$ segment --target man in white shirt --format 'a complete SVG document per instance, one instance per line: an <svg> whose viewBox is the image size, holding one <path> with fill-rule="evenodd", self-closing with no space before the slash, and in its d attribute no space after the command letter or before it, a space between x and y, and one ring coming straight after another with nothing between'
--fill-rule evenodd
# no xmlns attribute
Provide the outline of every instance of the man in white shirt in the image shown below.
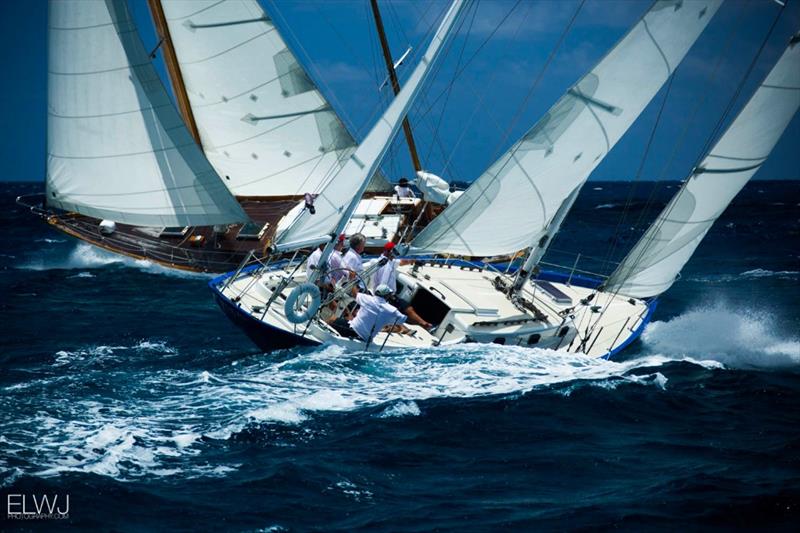
<svg viewBox="0 0 800 533"><path fill-rule="evenodd" d="M331 280L334 284L345 277L347 274L344 263L342 253L341 253L344 246L345 236L344 234L340 234L334 247L334 250L331 254L328 260Z"/></svg>
<svg viewBox="0 0 800 533"><path fill-rule="evenodd" d="M407 315L411 323L420 325L427 329L433 328L433 325L422 318L418 314L409 302L397 296L397 267L401 265L413 263L409 260L402 260L395 258L394 253L395 244L389 241L384 247L381 259L385 259L385 263L376 269L371 278L372 286L377 287L384 285L388 286L392 290L392 295L387 298L390 303L395 306Z"/></svg>
<svg viewBox="0 0 800 533"><path fill-rule="evenodd" d="M329 256L327 261L329 274L326 275L325 280L334 282L334 283L346 275L345 269L341 252L344 242L344 236L342 233L338 238L333 250ZM325 244L320 244L319 247L310 254L307 261L307 269L310 270L318 269Z"/></svg>
<svg viewBox="0 0 800 533"><path fill-rule="evenodd" d="M409 180L404 177L399 180L398 185L394 187L395 193L398 198L417 198L414 192L409 186Z"/></svg>
<svg viewBox="0 0 800 533"><path fill-rule="evenodd" d="M366 239L363 234L357 233L350 237L349 241L350 247L346 254L344 254L343 259L344 268L351 270L350 277L354 278L362 273L363 269L363 261L360 255L363 253L366 243Z"/></svg>
<svg viewBox="0 0 800 533"><path fill-rule="evenodd" d="M387 285L381 285L375 289L375 296L358 292L356 299L359 306L354 318L347 322L347 329L351 331L343 331L341 321L333 325L345 336L351 336L353 332L360 338L368 343L372 342L376 334L388 326L394 327L400 326L406 321L407 317L384 299L392 294L392 290Z"/></svg>

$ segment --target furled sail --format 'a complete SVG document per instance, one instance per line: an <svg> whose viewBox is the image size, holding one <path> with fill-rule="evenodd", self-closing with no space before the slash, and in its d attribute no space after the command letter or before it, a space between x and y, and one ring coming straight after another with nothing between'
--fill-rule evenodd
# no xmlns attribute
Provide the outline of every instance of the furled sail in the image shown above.
<svg viewBox="0 0 800 533"><path fill-rule="evenodd" d="M412 253L448 253L473 256L488 256L509 253L531 246L547 235L549 224L565 200L582 185L591 173L636 119L670 76L717 10L722 0L659 0L613 49L554 105L532 128L469 187L466 192L424 229L412 242Z"/></svg>
<svg viewBox="0 0 800 533"><path fill-rule="evenodd" d="M744 185L758 170L769 155L800 106L800 32L792 38L787 49L745 106L723 135L619 266L606 283L606 290L640 298L658 295L670 287L709 229Z"/></svg>
<svg viewBox="0 0 800 533"><path fill-rule="evenodd" d="M321 185L338 171L355 148L355 141L334 110L317 88L279 33L273 21L256 0L162 0L163 8L205 154L231 191L238 196L272 197L317 192ZM380 174L373 185L378 189L390 189Z"/></svg>
<svg viewBox="0 0 800 533"><path fill-rule="evenodd" d="M50 2L49 33L47 199L50 206L91 216L142 226L211 225L246 221L248 217L224 185L191 137L152 65L123 0L90 1L62 0Z"/></svg>
<svg viewBox="0 0 800 533"><path fill-rule="evenodd" d="M468 0L454 0L433 37L424 55L404 86L355 151L349 156L340 172L323 189L314 201L315 213L305 208L284 232L276 238L279 249L297 248L328 238L342 221L346 222L363 192L368 178L374 173L399 129L402 122L440 53L460 12Z"/></svg>

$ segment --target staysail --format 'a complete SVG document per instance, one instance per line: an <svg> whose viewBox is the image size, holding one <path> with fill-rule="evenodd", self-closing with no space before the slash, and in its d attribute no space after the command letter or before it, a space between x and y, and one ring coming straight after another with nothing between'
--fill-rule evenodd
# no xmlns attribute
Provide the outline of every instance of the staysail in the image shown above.
<svg viewBox="0 0 800 533"><path fill-rule="evenodd" d="M554 105L532 128L469 187L466 192L424 229L411 243L413 253L448 253L473 256L487 256L510 253L530 246L547 235L548 227L565 200L578 189L650 102L699 36L719 7L721 0L684 1L680 0L659 0L613 49Z"/></svg>
<svg viewBox="0 0 800 533"><path fill-rule="evenodd" d="M222 182L191 137L152 65L123 0L90 1L64 0L49 2L49 33L47 202L50 206L91 216L135 225L150 226L212 225L246 221L247 216Z"/></svg>
<svg viewBox="0 0 800 533"><path fill-rule="evenodd" d="M205 154L235 196L258 197L295 196L316 191L339 170L356 145L353 137L284 41L270 16L262 9L257 0L162 0L162 6ZM379 175L373 185L380 190L390 188Z"/></svg>
<svg viewBox="0 0 800 533"><path fill-rule="evenodd" d="M445 15L422 58L402 89L359 146L347 159L343 168L324 188L315 200L315 214L305 208L284 232L277 239L278 249L291 249L330 239L330 235L342 221L346 222L364 190L367 178L374 173L399 129L402 122L440 53L461 10L470 0L454 0Z"/></svg>
<svg viewBox="0 0 800 533"><path fill-rule="evenodd" d="M758 170L769 155L800 106L800 32L791 39L787 49L745 106L723 135L619 266L606 283L607 291L640 298L655 296L665 291L670 287L709 229L744 185Z"/></svg>

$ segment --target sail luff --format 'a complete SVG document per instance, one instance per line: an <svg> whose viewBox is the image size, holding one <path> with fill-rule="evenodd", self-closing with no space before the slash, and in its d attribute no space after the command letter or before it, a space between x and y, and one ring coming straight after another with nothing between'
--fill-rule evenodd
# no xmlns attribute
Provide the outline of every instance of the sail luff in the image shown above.
<svg viewBox="0 0 800 533"><path fill-rule="evenodd" d="M655 296L664 292L671 286L710 228L739 192L766 160L800 106L800 31L791 40L786 50L736 118L683 185L606 282L606 291L642 298Z"/></svg>
<svg viewBox="0 0 800 533"><path fill-rule="evenodd" d="M591 173L630 127L661 88L702 32L721 4L721 0L685 2L678 0L658 0L608 54L559 99L553 107L517 142L479 177L466 192L448 207L412 241L412 253L445 253L470 256L490 256L512 253L538 242L566 198L585 183Z"/></svg>
<svg viewBox="0 0 800 533"><path fill-rule="evenodd" d="M143 226L213 225L246 221L248 217L223 184L192 139L151 62L124 1L87 2L63 0L49 4L49 30L47 203L52 207L119 222Z"/></svg>
<svg viewBox="0 0 800 533"><path fill-rule="evenodd" d="M355 151L348 159L342 169L327 185L315 200L315 214L305 208L284 232L277 237L277 246L281 249L294 249L298 244L323 235L336 235L342 232L367 187L369 177L373 175L399 129L403 119L409 110L442 50L461 11L471 0L453 0L441 23L419 63L400 92Z"/></svg>
<svg viewBox="0 0 800 533"><path fill-rule="evenodd" d="M189 131L197 144L202 146L199 133L186 92L185 86L176 55L169 30L160 0L147 0L153 22L161 41L161 46L164 56L164 60L179 110Z"/></svg>

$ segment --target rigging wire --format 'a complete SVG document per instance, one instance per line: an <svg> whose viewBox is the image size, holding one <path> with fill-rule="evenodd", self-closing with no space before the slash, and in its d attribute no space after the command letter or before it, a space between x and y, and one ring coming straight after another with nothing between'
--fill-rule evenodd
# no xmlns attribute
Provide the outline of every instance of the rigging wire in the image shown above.
<svg viewBox="0 0 800 533"><path fill-rule="evenodd" d="M729 101L723 114L718 120L714 129L708 136L706 142L695 163L694 167L700 164L711 148L712 144L718 140L722 126L726 121L752 72L759 59L777 24L784 9L783 5L779 10L768 31L744 74L737 85L736 91ZM659 217L652 225L653 235L657 232L669 216L671 211L678 202L676 201L685 191L691 176L684 181L680 189L671 202L663 217ZM652 239L646 242L626 273L621 278L626 279L632 273L642 260L652 241ZM647 233L641 237L646 239Z"/></svg>
<svg viewBox="0 0 800 533"><path fill-rule="evenodd" d="M706 102L710 92L706 91L696 103L689 115L689 119L685 123L682 131L666 163L662 167L657 182L663 181L677 156L677 155L687 139L690 128L694 123L700 109ZM744 19L745 11L742 10L719 55L716 63L706 83L710 85L715 81L723 60L727 56ZM641 227L649 217L656 204L656 196L659 191L658 186L654 184L633 226L636 232L644 234L645 229ZM619 225L613 237L616 238L620 235L620 229ZM627 205L622 216L622 225L627 214ZM610 264L613 252L607 257ZM631 191L629 199L635 192ZM704 151L700 151L701 156Z"/></svg>
<svg viewBox="0 0 800 533"><path fill-rule="evenodd" d="M498 131L502 134L503 130L501 125L495 116L487 111L482 104L488 95L488 91L484 91L480 94L476 91L471 83L465 83L466 87L470 89L472 93L477 99L477 104L474 106L473 111L469 118L462 128L458 138L452 148L451 148L443 166L445 170L449 168L460 144L465 138L479 111L484 111L485 115L492 120ZM526 10L523 16L519 18L519 23L514 33L512 40L515 40L524 26L531 11L531 3L526 3ZM490 77L485 84L486 87L491 87L500 71L500 69L493 69Z"/></svg>
<svg viewBox="0 0 800 533"><path fill-rule="evenodd" d="M776 26L784 7L782 6L772 23L756 54L750 63L744 75L738 84L735 92L729 102L723 115L718 121L714 131L709 135L703 150L699 156L695 166L700 163L709 149L712 142L731 110L760 56ZM672 209L677 204L677 200L686 189L689 178L684 183L669 205L664 217L660 217L652 224L653 234L657 232L669 216ZM644 257L652 240L649 240L642 248L621 279L627 279ZM594 329L610 306L606 305L598 315L594 323L588 326L586 338L590 337ZM617 296L623 285L619 284L613 292L607 293L609 303ZM642 238L647 238L647 232Z"/></svg>
<svg viewBox="0 0 800 533"><path fill-rule="evenodd" d="M512 129L522 114L527 103L537 87L547 69L557 54L566 37L571 30L576 20L584 5L586 0L581 0L574 12L569 22L561 34L558 40L548 56L542 68L530 88L525 98L520 106L512 123L506 131L503 139L498 145L498 149L504 144L511 133ZM498 180L506 166L515 158L509 156L492 178L492 183ZM466 214L474 204L481 199L483 195L478 195L469 207L461 212ZM449 222L449 227L454 227L454 222ZM496 32L498 28L494 28L492 35ZM509 12L503 20L507 19ZM488 189L488 186L483 189Z"/></svg>

